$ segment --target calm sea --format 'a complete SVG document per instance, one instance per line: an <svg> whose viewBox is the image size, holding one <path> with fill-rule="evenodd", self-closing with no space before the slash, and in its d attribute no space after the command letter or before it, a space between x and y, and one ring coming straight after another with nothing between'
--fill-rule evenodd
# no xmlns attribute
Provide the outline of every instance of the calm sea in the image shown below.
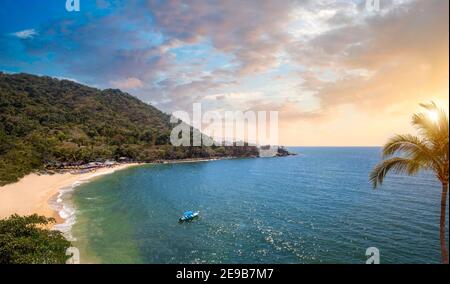
<svg viewBox="0 0 450 284"><path fill-rule="evenodd" d="M439 226L440 185L430 172L414 177L390 175L381 189L373 190L367 176L380 157L380 148L291 148L298 156L279 158L242 159L205 162L141 166L114 173L78 187L72 196L76 209L76 222L72 229L83 262L118 263L366 263L366 248L375 247L379 249L381 263L440 263ZM178 219L185 210L199 210L201 215L197 221L179 224Z"/></svg>

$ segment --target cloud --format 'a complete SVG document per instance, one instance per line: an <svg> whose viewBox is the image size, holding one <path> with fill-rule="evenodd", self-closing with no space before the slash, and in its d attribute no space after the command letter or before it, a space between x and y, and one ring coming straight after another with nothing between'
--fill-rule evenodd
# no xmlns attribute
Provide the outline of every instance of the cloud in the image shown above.
<svg viewBox="0 0 450 284"><path fill-rule="evenodd" d="M111 84L116 88L128 90L143 88L144 84L140 79L131 77L126 79L120 80L111 81Z"/></svg>
<svg viewBox="0 0 450 284"><path fill-rule="evenodd" d="M144 88L140 93L136 94L145 101L151 101L163 110L167 111L182 110L188 111L192 109L192 104L195 102L199 102L208 100L210 95L216 93L224 88L230 87L235 84L235 82L207 75L202 76L198 76L194 79L187 80L186 82L180 82L179 77L186 74L183 73L178 76L170 77L155 84L148 88ZM156 96L153 94L159 94Z"/></svg>
<svg viewBox="0 0 450 284"><path fill-rule="evenodd" d="M148 5L149 9L155 20L156 24L166 36L188 43L195 43L206 39L210 41L214 48L222 52L232 54L239 67L239 74L244 75L266 71L278 65L278 56L284 45L289 39L287 32L291 8L300 2L290 0L282 1L255 0L239 1L235 0L223 1L192 1L188 2L178 1L167 1L149 0Z"/></svg>
<svg viewBox="0 0 450 284"><path fill-rule="evenodd" d="M144 87L137 95L146 101L162 102L170 100L174 108L187 105L204 96L232 85L243 75L250 76L276 68L281 62L280 56L288 39L287 26L291 7L300 2L294 1L283 1L279 3L265 0L235 1L150 1L142 8L142 1L134 1L122 6L116 5L113 13L94 18L81 14L76 17L49 22L40 27L41 35L38 40L24 43L27 51L31 56L42 57L52 53L54 63L63 68L72 77L78 76L84 82L108 87L106 82L118 87L124 78L135 78L144 83ZM113 2L99 1L96 3L102 8ZM215 57L220 58L224 63L214 63ZM194 47L202 51L197 55ZM181 53L184 49L186 53L183 59Z"/></svg>
<svg viewBox="0 0 450 284"><path fill-rule="evenodd" d="M299 41L292 45L290 53L297 62L307 67L307 71L300 75L304 81L303 88L315 92L317 98L319 98L324 109L331 109L340 104L352 104L372 110L379 110L394 104L416 104L428 96L432 97L448 89L448 19L448 1L432 0L428 1L409 1L392 7L383 13L367 16L361 15L361 19L356 23L351 23L320 34L306 41ZM337 75L334 81L321 80L319 75L327 70Z"/></svg>
<svg viewBox="0 0 450 284"><path fill-rule="evenodd" d="M66 80L78 83L83 84L83 82L81 82L73 78L68 77L64 77L59 76L55 77L60 80Z"/></svg>
<svg viewBox="0 0 450 284"><path fill-rule="evenodd" d="M24 43L28 54L37 57L44 57L49 54L53 55L52 63L57 65L73 76L78 76L83 81L89 84L94 84L104 87L108 87L108 82L114 82L128 78L136 78L142 81L152 82L158 74L167 70L173 66L173 56L169 53L149 41L147 37L152 33L151 25L145 21L139 14L139 10L132 9L133 5L117 8L116 12L94 18L87 15L81 14L74 18L57 20L46 23L41 27L40 37L34 41Z"/></svg>
<svg viewBox="0 0 450 284"><path fill-rule="evenodd" d="M23 39L30 39L36 36L37 35L37 31L36 33L35 29L28 29L20 31L10 34L18 38Z"/></svg>
<svg viewBox="0 0 450 284"><path fill-rule="evenodd" d="M101 10L98 15L81 13L76 16L49 20L38 27L39 34L33 29L15 33L15 37L30 38L34 40L14 40L8 35L0 36L0 63L25 71L31 64L35 70L63 70L63 75L92 85L133 90L132 94L168 112L179 109L190 110L193 102L204 102L209 109L238 109L279 110L280 124L289 127L291 135L305 126L303 133L314 131L316 127L306 127L307 123L317 124L328 135L338 135L339 131L327 131L324 126L327 121L361 120L358 127L375 118L381 119L393 113L407 121L413 105L436 98L448 101L448 1L436 0L381 0L381 10L369 12L361 0L291 0L279 1L267 0L225 1L137 0L124 2L113 0L99 0L95 3ZM23 45L27 56L17 56L18 44ZM327 123L330 128L338 125Z"/></svg>

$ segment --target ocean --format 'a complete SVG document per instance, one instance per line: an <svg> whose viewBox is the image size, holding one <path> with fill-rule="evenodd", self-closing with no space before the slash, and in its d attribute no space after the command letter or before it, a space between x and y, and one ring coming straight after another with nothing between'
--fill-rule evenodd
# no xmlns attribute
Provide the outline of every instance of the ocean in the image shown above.
<svg viewBox="0 0 450 284"><path fill-rule="evenodd" d="M109 263L285 263L346 263L363 264L367 261L366 249L373 246L380 251L380 263L440 263L439 233L440 185L431 173L425 172L415 177L391 174L381 188L374 190L368 180L368 173L380 159L381 148L316 148L298 147L288 149L300 155L278 158L238 159L190 163L147 165L131 168L98 178L88 183L82 184L63 198L75 211L70 233L74 244L80 250L82 262ZM186 210L200 211L200 218L192 222L179 224L178 219Z"/></svg>

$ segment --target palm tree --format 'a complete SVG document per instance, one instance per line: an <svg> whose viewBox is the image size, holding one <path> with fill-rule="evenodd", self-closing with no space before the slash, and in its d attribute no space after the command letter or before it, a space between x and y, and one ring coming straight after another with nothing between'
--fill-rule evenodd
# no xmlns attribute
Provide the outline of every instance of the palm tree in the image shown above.
<svg viewBox="0 0 450 284"><path fill-rule="evenodd" d="M383 161L374 168L370 175L370 179L373 184L374 188L382 184L385 177L389 171L411 175L417 174L421 170L429 170L434 172L437 178L442 184L440 222L440 242L442 258L443 263L448 264L448 252L446 246L445 230L446 228L446 208L449 179L449 119L445 112L441 109L433 102L420 105L427 111L413 115L412 123L418 131L419 136L407 135L397 135L391 138L386 144L383 149ZM397 157L393 157L397 153L402 154Z"/></svg>

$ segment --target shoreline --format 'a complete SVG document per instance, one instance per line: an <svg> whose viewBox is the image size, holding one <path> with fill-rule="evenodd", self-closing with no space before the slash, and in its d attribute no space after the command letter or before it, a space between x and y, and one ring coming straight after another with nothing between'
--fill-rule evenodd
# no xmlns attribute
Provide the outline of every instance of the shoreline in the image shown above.
<svg viewBox="0 0 450 284"><path fill-rule="evenodd" d="M23 215L27 215L36 214L54 218L56 221L56 225L64 223L65 219L55 210L50 201L58 196L66 189L75 187L82 183L87 182L97 177L113 173L117 171L144 164L136 163L129 163L127 164L121 164L111 167L100 168L90 172L78 174L66 172L67 173L43 174L32 173L23 177L17 182L0 187L0 219L7 218L14 214Z"/></svg>
<svg viewBox="0 0 450 284"><path fill-rule="evenodd" d="M163 160L151 163L131 163L117 164L112 166L96 168L88 172L83 173L70 171L60 172L49 174L32 173L25 176L17 182L0 187L0 219L7 218L14 214L22 215L27 215L38 214L50 218L54 218L55 222L48 225L48 229L59 231L63 234L66 239L73 242L78 240L72 235L72 228L76 221L76 206L73 201L72 197L72 193L82 184L90 182L96 178L136 166L153 165L206 162L233 159L238 157L222 157L220 158L193 158L177 160Z"/></svg>
<svg viewBox="0 0 450 284"><path fill-rule="evenodd" d="M185 163L204 162L231 159L236 157L224 157L222 158L193 158L178 160L164 160L154 163L132 163L118 164L114 166L98 168L89 172L83 173L79 173L63 172L51 174L44 174L32 173L25 176L17 182L0 187L0 219L7 218L14 214L22 215L29 215L36 214L54 218L56 221L52 226L58 228L67 221L68 216L63 217L64 213L63 203L61 199L65 193L71 192L80 184L88 182L97 177L109 174L135 166L148 165L155 165Z"/></svg>
<svg viewBox="0 0 450 284"><path fill-rule="evenodd" d="M205 162L228 159L232 159L235 157L225 157L223 158L194 158L179 160L164 160L154 163L132 163L118 164L113 166L97 168L89 172L83 173L77 173L68 171L50 174L46 174L32 173L25 176L17 182L0 187L0 219L7 218L14 214L22 215L29 215L36 214L55 219L55 223L49 224L48 229L60 231L68 241L74 242L78 240L72 234L72 228L76 221L76 208L72 198L72 193L82 184L90 182L96 178L136 166ZM95 261L91 262L84 261L81 263L95 263Z"/></svg>

